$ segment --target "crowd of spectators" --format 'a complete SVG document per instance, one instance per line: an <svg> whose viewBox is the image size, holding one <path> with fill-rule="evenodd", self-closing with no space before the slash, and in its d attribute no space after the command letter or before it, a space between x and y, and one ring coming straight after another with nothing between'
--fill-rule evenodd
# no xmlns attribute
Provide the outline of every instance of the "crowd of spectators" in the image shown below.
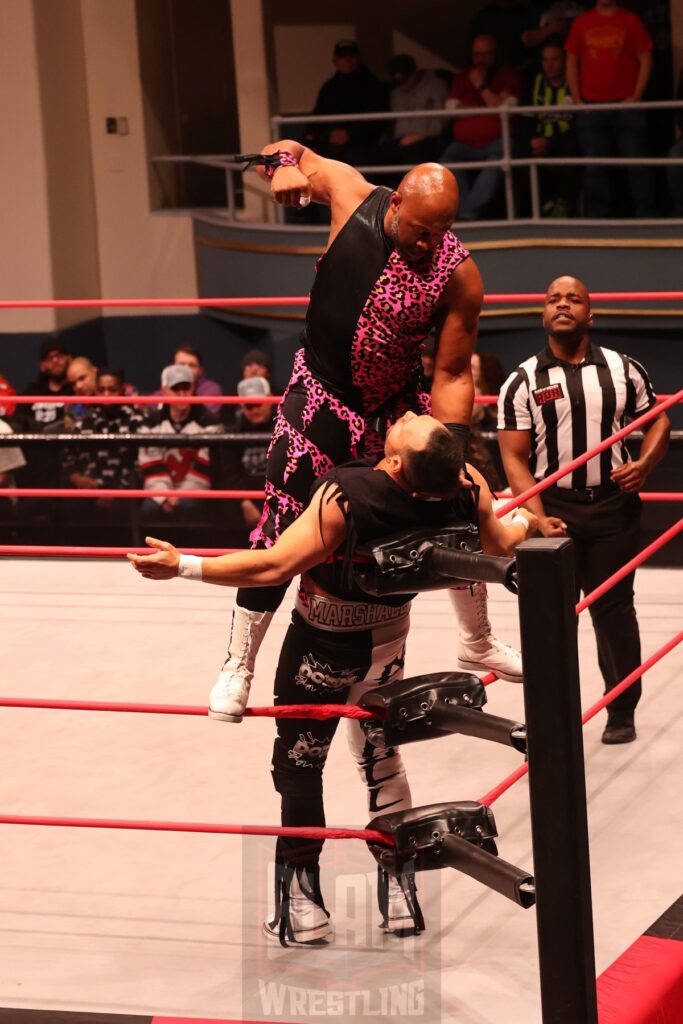
<svg viewBox="0 0 683 1024"><path fill-rule="evenodd" d="M0 434L44 435L45 439L20 446L0 445L0 488L66 488L74 491L74 498L0 496L0 531L4 537L29 543L54 542L56 535L73 543L140 543L146 533L160 532L181 542L192 532L200 544L199 532L209 523L216 528L217 543L244 547L261 514L259 500L223 501L203 499L200 493L215 489L263 490L265 462L276 407L272 402L253 402L275 393L268 354L255 348L245 353L236 393L246 401L235 406L210 401L224 392L220 385L205 375L200 351L189 345L179 346L159 377L158 404L135 404L136 389L126 380L122 369L96 365L87 356L72 356L60 341L49 337L39 348L39 374L23 393L37 398L28 404L12 402L16 392L10 381L0 375ZM150 497L121 499L107 495L108 489L150 491ZM163 400L197 396L207 398L206 403ZM84 399L60 403L59 396ZM210 444L212 436L219 435L224 443ZM112 397L131 399L117 403L105 401ZM91 491L103 491L102 496L86 496ZM71 435L67 439L49 435Z"/></svg>
<svg viewBox="0 0 683 1024"><path fill-rule="evenodd" d="M457 71L420 68L411 54L395 54L388 66L388 82L379 81L363 63L356 41L342 39L333 49L334 75L321 86L313 114L406 113L398 120L309 124L302 141L318 152L359 166L388 167L437 160L454 166L461 193L459 220L479 220L504 215L503 172L497 163L504 155L501 107L530 106L558 107L557 111L510 117L510 150L513 158L555 160L559 166L538 165L542 215L551 217L680 216L683 205L683 167L657 172L650 166L634 164L612 167L597 162L605 158L681 157L682 141L675 142L675 126L683 117L670 114L651 116L631 104L672 98L670 30L649 0L594 0L492 0L475 13L469 26L469 65ZM517 214L530 212L529 170L514 172ZM396 170L370 176L393 187L402 175ZM448 118L447 113L458 108L480 108L482 112ZM626 103L625 108L609 111L590 108L599 103ZM591 158L591 166L566 165L566 158ZM317 210L297 214L303 220L317 217ZM446 117L424 117L424 111L442 111ZM580 105L579 113L562 109L568 104Z"/></svg>
<svg viewBox="0 0 683 1024"><path fill-rule="evenodd" d="M44 435L45 442L0 446L0 488L67 488L73 497L0 496L0 533L6 542L140 545L147 534L158 534L177 543L206 546L206 527L211 529L212 546L247 547L250 533L260 521L262 502L256 495L222 500L202 497L213 489L262 492L265 480L267 450L273 430L277 406L269 399L283 390L273 379L268 353L253 348L242 357L236 392L242 403L225 404L209 401L224 393L220 385L204 376L201 353L189 344L176 348L172 362L161 370L157 404L135 403L136 392L121 369L95 365L87 356L71 356L60 341L50 338L40 346L38 376L23 392L37 399L25 405L13 401L16 392L10 381L0 375L0 434ZM473 422L471 459L494 488L500 484L501 475L490 408L476 405ZM506 374L496 358L483 352L472 357L476 394L496 394ZM423 354L423 385L429 391L433 366L433 338L429 338ZM109 490L150 491L149 497L114 498ZM170 401L197 397L207 398L207 402ZM59 402L68 396L84 400ZM124 402L108 402L109 398L126 398Z"/></svg>

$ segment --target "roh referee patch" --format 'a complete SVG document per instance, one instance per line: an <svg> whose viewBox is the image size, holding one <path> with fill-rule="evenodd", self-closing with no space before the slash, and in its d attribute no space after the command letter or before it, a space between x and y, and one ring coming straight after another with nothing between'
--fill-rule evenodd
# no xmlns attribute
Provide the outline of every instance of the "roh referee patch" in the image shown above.
<svg viewBox="0 0 683 1024"><path fill-rule="evenodd" d="M532 391L533 398L539 407L549 402L564 398L565 397L562 389L562 385L558 383L545 387L536 389Z"/></svg>

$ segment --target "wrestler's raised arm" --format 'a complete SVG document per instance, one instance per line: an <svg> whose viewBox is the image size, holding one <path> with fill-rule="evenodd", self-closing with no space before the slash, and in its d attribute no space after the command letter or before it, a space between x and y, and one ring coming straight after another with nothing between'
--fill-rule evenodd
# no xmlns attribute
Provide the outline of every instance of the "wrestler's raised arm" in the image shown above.
<svg viewBox="0 0 683 1024"><path fill-rule="evenodd" d="M320 156L300 143L293 140L283 140L266 145L261 151L265 156L278 152L282 155L283 163L273 171L257 166L257 173L263 178L270 181L271 193L275 201L285 206L298 207L305 204L307 199L331 207L331 227L328 245L354 211L374 188L356 169L347 164Z"/></svg>
<svg viewBox="0 0 683 1024"><path fill-rule="evenodd" d="M537 516L523 507L516 509L510 525L504 525L494 512L491 492L483 476L472 466L468 463L467 468L479 488L479 526L481 542L485 554L507 556L511 555L516 546L537 530L538 526Z"/></svg>
<svg viewBox="0 0 683 1024"><path fill-rule="evenodd" d="M128 554L127 558L139 573L149 579L164 580L180 575L210 583L238 587L272 586L287 582L295 576L322 562L337 549L346 535L346 526L343 515L335 500L322 500L322 487L299 518L287 528L273 546L267 549L248 550L207 558L183 555L170 543L150 537L145 541L155 551L147 555Z"/></svg>

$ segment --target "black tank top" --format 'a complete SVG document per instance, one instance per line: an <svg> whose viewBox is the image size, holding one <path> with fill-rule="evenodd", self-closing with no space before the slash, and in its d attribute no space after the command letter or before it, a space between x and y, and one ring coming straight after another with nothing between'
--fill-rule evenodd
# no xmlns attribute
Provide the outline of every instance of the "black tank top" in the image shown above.
<svg viewBox="0 0 683 1024"><path fill-rule="evenodd" d="M330 560L308 571L308 575L329 594L343 599L396 606L403 604L414 596L402 594L380 598L369 596L354 583L352 568L356 548L365 543L381 539L403 530L433 526L437 529L453 523L470 523L478 527L477 502L478 488L460 490L454 498L447 501L419 500L397 485L386 472L374 469L371 461L359 460L335 468L314 483L311 494L324 487L323 503L329 500L336 501L344 514L347 525L347 539Z"/></svg>
<svg viewBox="0 0 683 1024"><path fill-rule="evenodd" d="M311 293L304 336L304 355L309 370L335 395L364 416L374 412L415 383L422 344L431 327L441 296L455 270L470 254L452 232L446 232L435 251L420 262L407 262L385 233L384 222L392 195L388 188L378 187L359 205L318 262L316 277Z"/></svg>
<svg viewBox="0 0 683 1024"><path fill-rule="evenodd" d="M350 346L368 296L386 264L393 247L384 230L384 221L391 194L390 189L379 187L370 193L344 225L325 254L319 260L307 312L304 342L306 361L313 374L334 391L342 394L357 409L360 403L353 387L350 354Z"/></svg>

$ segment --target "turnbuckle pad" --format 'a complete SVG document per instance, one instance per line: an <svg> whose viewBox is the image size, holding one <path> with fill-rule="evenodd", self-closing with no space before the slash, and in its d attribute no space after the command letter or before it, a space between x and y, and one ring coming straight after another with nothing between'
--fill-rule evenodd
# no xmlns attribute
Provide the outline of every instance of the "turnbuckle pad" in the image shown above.
<svg viewBox="0 0 683 1024"><path fill-rule="evenodd" d="M366 692L358 701L361 707L378 715L379 721L364 721L362 725L370 742L374 745L393 746L451 735L457 733L474 736L513 747L526 754L526 730L523 724L483 713L481 709L487 700L485 688L477 676L470 673L454 672L436 672L413 677L377 687Z"/></svg>
<svg viewBox="0 0 683 1024"><path fill-rule="evenodd" d="M452 867L467 874L526 909L535 903L535 887L533 877L527 872L499 858L495 841L497 831L492 809L473 800L428 805L378 816L371 820L367 828L387 834L388 844L373 840L368 842L368 847L382 869L395 876L405 873L407 865L411 862L414 870L430 870Z"/></svg>
<svg viewBox="0 0 683 1024"><path fill-rule="evenodd" d="M439 528L412 529L396 533L378 542L359 545L356 550L356 555L368 561L354 563L354 576L360 588L372 596L385 596L395 594L420 592L445 588L456 579L453 575L437 572L431 562L435 545L467 557L481 552L481 544L477 528L472 523L462 523ZM466 558L462 560L463 569L470 566ZM471 582L471 577L463 576L460 582Z"/></svg>

